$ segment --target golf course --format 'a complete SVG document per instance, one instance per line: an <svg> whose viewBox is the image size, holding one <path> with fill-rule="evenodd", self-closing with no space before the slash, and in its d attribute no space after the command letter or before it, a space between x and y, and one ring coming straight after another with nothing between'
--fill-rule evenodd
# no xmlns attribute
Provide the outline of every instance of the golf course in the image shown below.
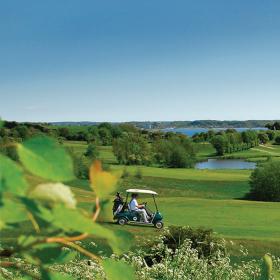
<svg viewBox="0 0 280 280"><path fill-rule="evenodd" d="M75 277L66 279L95 279L118 280L115 275L124 269L130 271L130 279L142 279L143 268L148 280L172 279L173 269L177 270L176 279L181 279L183 270L186 277L195 269L197 276L205 268L199 279L208 274L211 279L253 279L265 255L274 265L273 273L279 269L280 244L279 163L280 156L279 133L274 131L256 131L249 129L242 133L229 129L224 132L209 132L191 138L185 135L155 130L143 130L131 125L112 125L106 122L96 126L59 126L40 124L22 124L5 122L1 129L0 184L3 194L0 198L1 234L0 253L3 259L1 273L5 279L19 279L25 273L33 279L60 279L60 273ZM162 266L167 260L169 269L163 271ZM162 278L169 270L171 274L166 278ZM20 270L13 274L15 265ZM44 278L44 273L54 278ZM181 269L182 257L185 263Z"/></svg>
<svg viewBox="0 0 280 280"><path fill-rule="evenodd" d="M126 172L126 177L120 180L119 190L124 197L125 190L133 187L155 190L159 195L158 200L159 208L164 217L165 226L172 225L211 228L220 236L229 241L229 246L234 254L239 254L239 247L241 243L249 250L249 256L260 256L267 252L280 255L280 204L272 202L263 202L249 201L242 199L249 190L249 178L252 170L208 170L165 168L138 166L127 166L117 165L111 146L100 147L100 158L109 166L112 171ZM273 160L280 160L280 146L267 145L234 154L237 158L266 160L273 150ZM85 179L74 183L81 186L73 189L82 207L90 209L92 206L91 193ZM154 228L135 226L125 226L126 230L137 236L153 236L156 231ZM210 144L200 144L201 149L198 154L201 158L213 157L213 149ZM66 141L64 145L73 149L78 153L83 153L86 148L86 143ZM151 199L144 196L138 199L146 201L152 205ZM110 227L120 227L115 224ZM141 176L136 176L140 172Z"/></svg>

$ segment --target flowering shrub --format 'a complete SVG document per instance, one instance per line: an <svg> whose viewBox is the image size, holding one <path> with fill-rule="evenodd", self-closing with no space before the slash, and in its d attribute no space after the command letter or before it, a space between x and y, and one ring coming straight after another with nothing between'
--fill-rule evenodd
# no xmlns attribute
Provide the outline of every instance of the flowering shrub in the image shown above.
<svg viewBox="0 0 280 280"><path fill-rule="evenodd" d="M155 254L164 252L164 257L159 262L155 260L153 266L148 266L145 260L146 252L141 249L134 252L129 252L120 256L114 255L104 260L121 260L134 267L137 280L197 280L256 280L265 279L278 280L280 268L280 258L272 256L271 258L267 256L273 263L274 269L272 275L267 277L263 270L267 272L267 267L263 268L263 260L254 260L243 262L240 264L232 264L230 260L230 256L225 254L225 248L221 245L221 250L217 250L209 256L205 257L201 257L198 250L194 248L191 241L187 238L175 251L171 249L165 244L163 236L150 248ZM49 268L50 273L61 273L58 275L68 275L75 279L91 280L94 279L107 280L102 264L86 259L81 259L79 255L75 255L73 259L65 263L52 264ZM14 259L19 268L22 266L29 274L40 275L39 268L20 259ZM11 280L18 279L21 275L20 271L13 273L9 269L2 268L0 271L5 278ZM248 253L241 247L241 252L245 255ZM71 252L69 248L63 248L64 251ZM119 269L120 274L125 272ZM111 279L119 279L114 277Z"/></svg>

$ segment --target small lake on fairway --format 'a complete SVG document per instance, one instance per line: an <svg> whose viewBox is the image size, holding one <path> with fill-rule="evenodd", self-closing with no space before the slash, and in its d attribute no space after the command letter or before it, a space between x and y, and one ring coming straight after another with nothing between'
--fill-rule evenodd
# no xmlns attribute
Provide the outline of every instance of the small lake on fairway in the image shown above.
<svg viewBox="0 0 280 280"><path fill-rule="evenodd" d="M197 163L195 166L196 169L253 169L256 167L256 163L252 162L248 162L244 160L240 159L209 159L206 161Z"/></svg>

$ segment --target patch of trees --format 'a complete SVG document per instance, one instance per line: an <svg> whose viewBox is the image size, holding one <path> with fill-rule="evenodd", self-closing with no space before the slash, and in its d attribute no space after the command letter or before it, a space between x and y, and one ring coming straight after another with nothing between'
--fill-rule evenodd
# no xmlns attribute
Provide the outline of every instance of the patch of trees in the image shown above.
<svg viewBox="0 0 280 280"><path fill-rule="evenodd" d="M194 147L192 141L188 138L183 135L174 135L168 139L164 139L158 140L153 143L154 157L156 163L160 165L165 167L178 168L183 168L187 167L189 168L194 166L196 157L194 156L196 155Z"/></svg>
<svg viewBox="0 0 280 280"><path fill-rule="evenodd" d="M21 123L4 121L3 125L0 129L0 137L9 137L17 142L21 142L31 137L41 135L49 136L63 140L80 141L92 142L99 145L106 145L104 146L112 145L113 139L117 138L121 136L123 132L130 131L138 131L138 129L129 124L113 125L109 123L101 123L97 126L59 126L46 124L32 123Z"/></svg>
<svg viewBox="0 0 280 280"><path fill-rule="evenodd" d="M225 154L226 153L231 153L235 152L249 149L258 145L259 145L259 141L258 134L256 131L252 130L248 130L240 133L236 132L220 132L215 135L210 141L216 150L217 155L221 156Z"/></svg>
<svg viewBox="0 0 280 280"><path fill-rule="evenodd" d="M260 201L267 201L280 202L280 162L274 161L276 162L270 162L266 163L261 166L256 168L252 173L250 180L250 191L247 198Z"/></svg>
<svg viewBox="0 0 280 280"><path fill-rule="evenodd" d="M270 130L280 130L280 121L277 121L273 123L269 123L264 126L266 127Z"/></svg>
<svg viewBox="0 0 280 280"><path fill-rule="evenodd" d="M146 139L139 133L124 132L122 136L114 140L113 145L113 151L119 163L127 165L137 164L142 165L148 165L151 161L151 150L149 145Z"/></svg>
<svg viewBox="0 0 280 280"><path fill-rule="evenodd" d="M133 164L146 165L155 164L161 166L175 168L192 167L195 162L195 150L192 141L187 137L183 135L171 133L166 134L161 132L148 133L133 133L124 133L121 137L114 140L113 149L115 155L119 163L129 165Z"/></svg>
<svg viewBox="0 0 280 280"><path fill-rule="evenodd" d="M0 137L7 137L11 138L16 141L19 142L23 141L34 136L45 134L51 136L52 134L50 128L48 128L46 124L27 123L23 123L4 121L2 126L0 129Z"/></svg>

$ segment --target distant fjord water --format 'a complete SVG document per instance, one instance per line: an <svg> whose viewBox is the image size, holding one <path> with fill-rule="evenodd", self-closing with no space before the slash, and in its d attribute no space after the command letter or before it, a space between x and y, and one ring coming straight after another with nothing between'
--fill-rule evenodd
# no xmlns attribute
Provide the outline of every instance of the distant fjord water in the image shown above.
<svg viewBox="0 0 280 280"><path fill-rule="evenodd" d="M202 128L196 127L198 128L168 128L162 129L162 131L167 132L171 132L184 134L190 137L197 133L206 132L210 130L219 131L228 129L232 129L230 128ZM263 127L256 127L252 128L232 128L239 132L245 131L248 130L267 130L267 128Z"/></svg>

